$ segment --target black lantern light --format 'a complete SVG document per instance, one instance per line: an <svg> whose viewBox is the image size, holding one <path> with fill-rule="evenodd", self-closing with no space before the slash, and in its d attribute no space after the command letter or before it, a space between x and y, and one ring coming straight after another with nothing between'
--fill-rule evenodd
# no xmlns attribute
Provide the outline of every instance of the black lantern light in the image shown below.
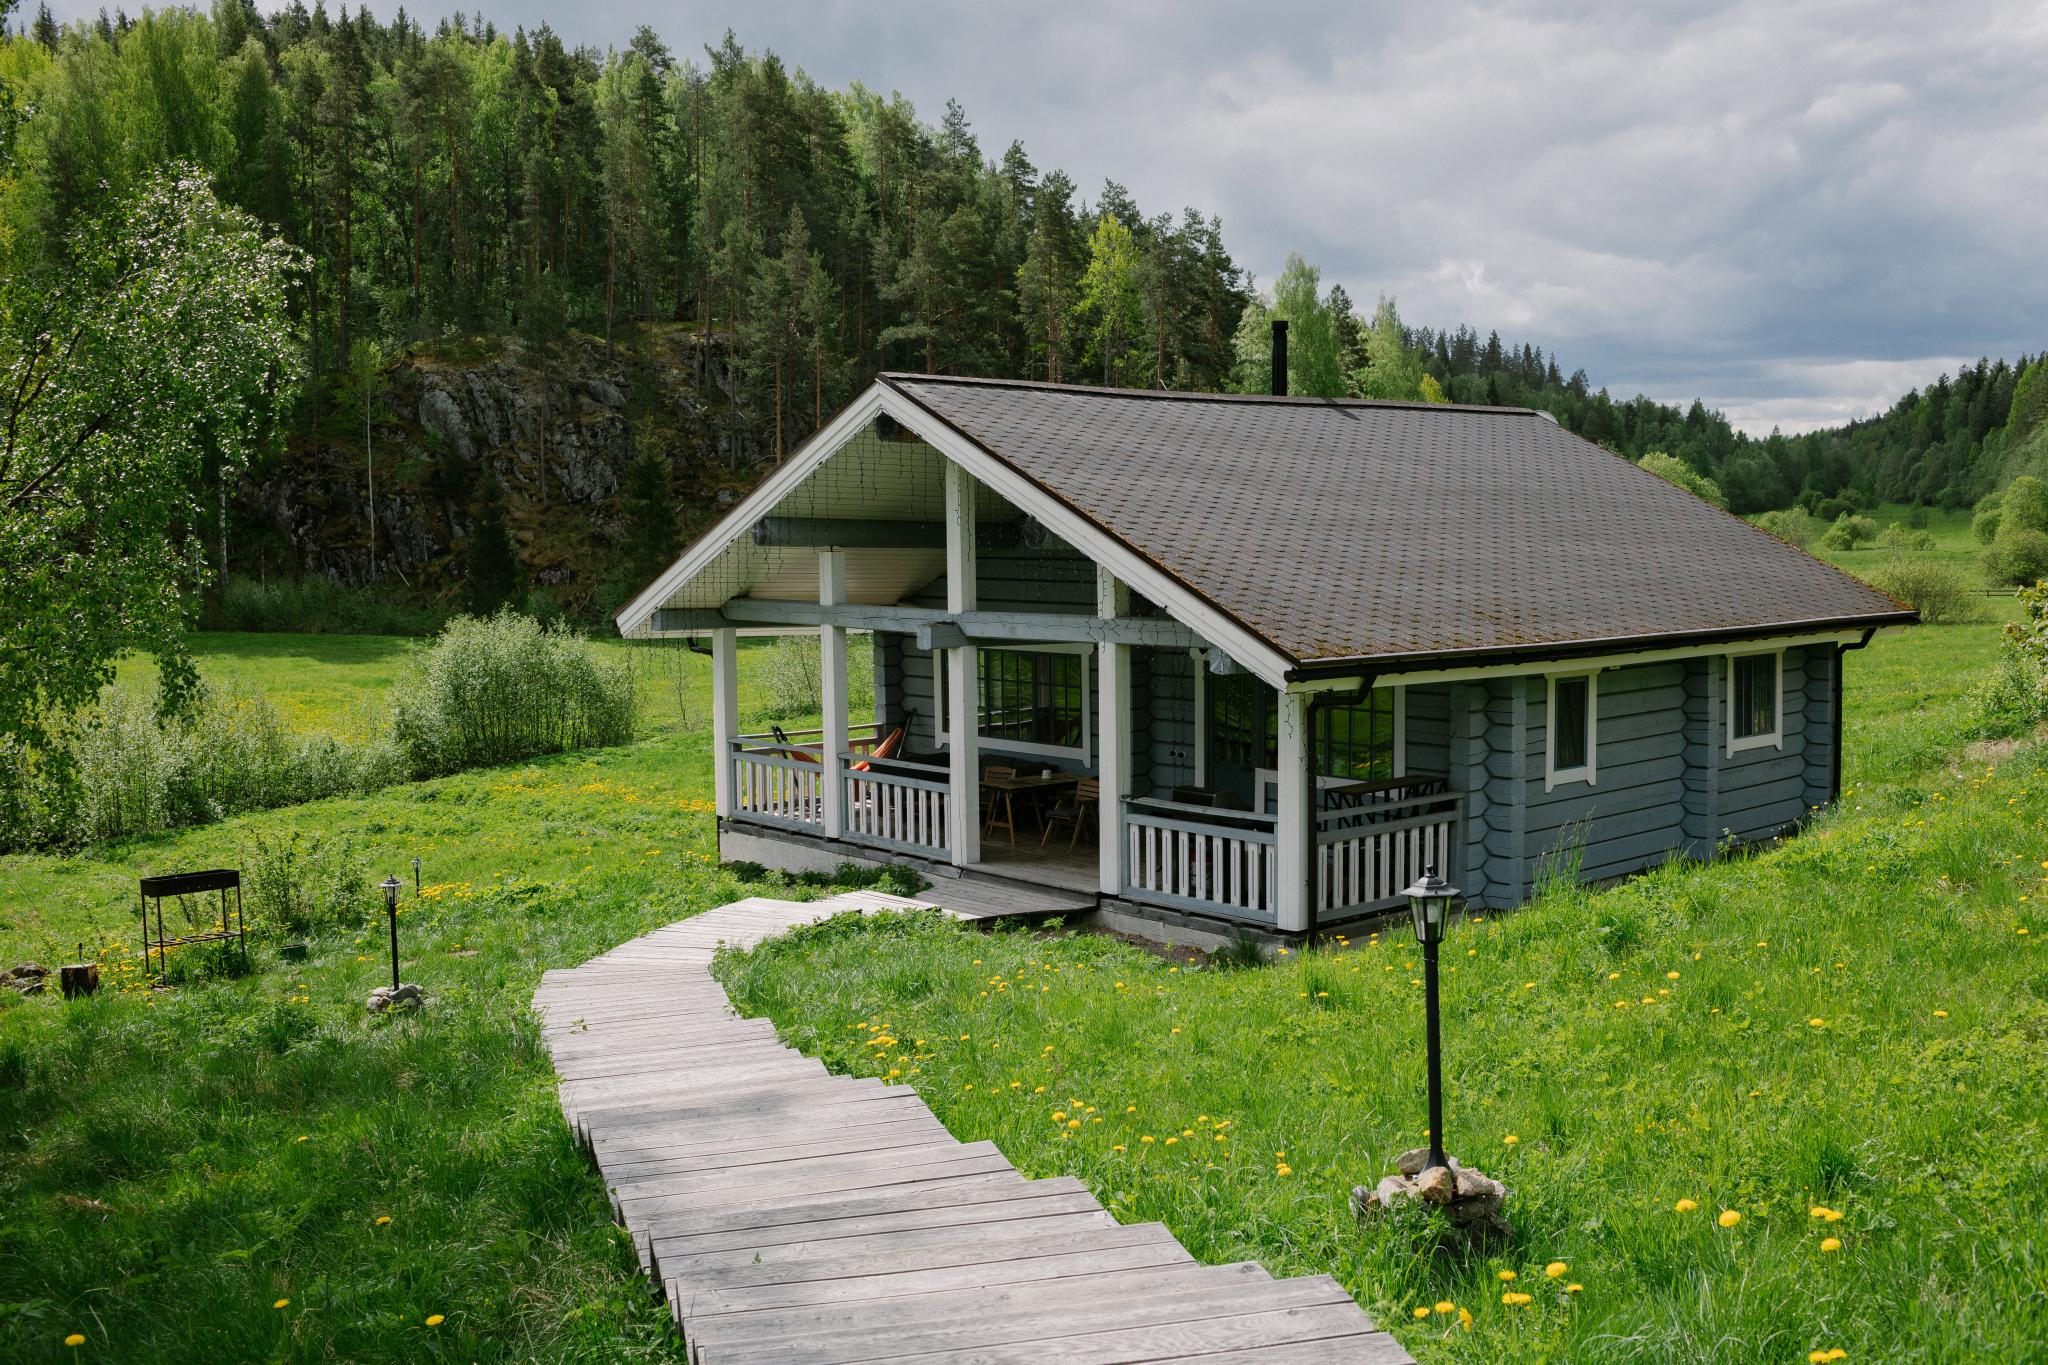
<svg viewBox="0 0 2048 1365"><path fill-rule="evenodd" d="M422 859L416 855L411 859L415 882L415 896L420 895Z"/></svg>
<svg viewBox="0 0 2048 1365"><path fill-rule="evenodd" d="M397 927L398 899L402 884L394 874L379 884L384 896L390 931L392 974L392 987L395 992L400 983Z"/></svg>
<svg viewBox="0 0 2048 1365"><path fill-rule="evenodd" d="M1403 893L1409 901L1415 934L1424 956L1429 1122L1429 1156L1427 1169L1448 1165L1443 1146L1439 1006L1438 948L1447 927L1450 904L1460 893L1431 868Z"/></svg>

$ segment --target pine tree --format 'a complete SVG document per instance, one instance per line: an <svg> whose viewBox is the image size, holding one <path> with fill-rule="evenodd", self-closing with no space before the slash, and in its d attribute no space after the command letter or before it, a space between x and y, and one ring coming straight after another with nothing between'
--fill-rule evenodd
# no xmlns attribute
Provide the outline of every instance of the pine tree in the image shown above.
<svg viewBox="0 0 2048 1365"><path fill-rule="evenodd" d="M471 508L470 528L465 548L463 595L465 608L476 615L489 615L512 600L519 591L521 573L506 522L504 488L494 472L486 470Z"/></svg>

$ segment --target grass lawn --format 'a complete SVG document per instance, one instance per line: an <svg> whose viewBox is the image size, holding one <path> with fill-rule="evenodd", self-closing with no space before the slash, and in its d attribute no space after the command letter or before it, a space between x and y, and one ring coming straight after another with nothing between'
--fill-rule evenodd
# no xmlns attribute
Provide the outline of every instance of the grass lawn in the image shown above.
<svg viewBox="0 0 2048 1365"><path fill-rule="evenodd" d="M1198 1254L1338 1273L1423 1358L1795 1358L1837 1343L1858 1359L2018 1359L2047 1335L2040 1049L2048 1037L2037 945L2048 775L2026 757L1958 770L1945 761L1967 735L1968 689L1996 651L1993 625L1885 637L1851 659L1850 808L1813 835L1746 863L1676 872L1456 930L1448 982L1452 1147L1510 1179L1522 1238L1502 1260L1415 1256L1405 1229L1352 1230L1342 1198L1420 1132L1417 1009L1398 935L1254 971L1195 973L1104 940L838 927L729 965L737 986L799 1041L849 1070L906 1069L961 1136L995 1135L1025 1170L1081 1174L1130 1218L1164 1217ZM0 993L0 1359L681 1360L681 1351L610 1222L599 1180L564 1130L527 1004L539 973L747 891L713 865L708 744L672 720L643 743L240 818L68 857L0 857L0 966L104 943L116 988L76 1007ZM315 939L310 961L284 965L266 944L251 976L148 993L116 966L131 949L134 878L153 871L238 863L251 839L291 830L345 842L364 871L362 920ZM346 714L356 674L391 667L396 655L357 637L214 637L203 643L205 670L307 681L307 716ZM421 1019L370 1020L360 1002L388 969L370 884L418 854L431 893L400 918L407 971L436 997ZM863 1021L927 1040L922 1057L880 1063L859 1040ZM1441 1298L1475 1313L1472 1333L1401 1315ZM1502 1267L1537 1299L1512 1312L1498 1302ZM1805 1217L1809 1193L1845 1214L1826 1230ZM1083 1128L1055 1130L1049 1113L1078 1099ZM1725 1204L1746 1216L1725 1233L1707 1219ZM1538 1268L1555 1257L1571 1266L1555 1285Z"/></svg>

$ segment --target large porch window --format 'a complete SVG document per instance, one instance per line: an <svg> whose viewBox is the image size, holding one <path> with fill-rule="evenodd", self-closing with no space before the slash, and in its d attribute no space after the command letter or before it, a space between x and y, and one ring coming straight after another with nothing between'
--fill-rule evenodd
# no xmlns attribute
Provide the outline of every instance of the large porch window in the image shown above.
<svg viewBox="0 0 2048 1365"><path fill-rule="evenodd" d="M1046 646L977 650L978 713L981 747L1000 751L1077 759L1085 763L1091 759L1092 726L1087 645ZM948 681L943 655L934 654L934 673L938 696L939 740L947 743Z"/></svg>
<svg viewBox="0 0 2048 1365"><path fill-rule="evenodd" d="M1346 782L1385 780L1401 775L1404 688L1379 688L1352 705L1318 709L1312 741L1312 757L1319 777ZM1245 769L1274 769L1278 762L1277 700L1274 690L1252 675L1234 674L1208 679L1210 763Z"/></svg>

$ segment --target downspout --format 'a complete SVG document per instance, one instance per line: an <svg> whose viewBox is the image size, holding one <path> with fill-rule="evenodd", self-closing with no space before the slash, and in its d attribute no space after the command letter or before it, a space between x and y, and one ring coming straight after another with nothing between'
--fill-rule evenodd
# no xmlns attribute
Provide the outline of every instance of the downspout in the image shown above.
<svg viewBox="0 0 2048 1365"><path fill-rule="evenodd" d="M1339 704L1354 705L1365 698L1373 688L1376 675L1364 675L1350 691L1325 691L1311 694L1304 718L1304 746L1308 753L1302 776L1305 789L1303 808L1306 814L1304 838L1304 905L1306 913L1306 941L1312 941L1318 929L1319 912L1317 902L1320 889L1319 854L1318 765L1315 747L1317 714Z"/></svg>
<svg viewBox="0 0 2048 1365"><path fill-rule="evenodd" d="M1845 695L1845 657L1848 652L1862 649L1869 645L1877 630L1873 627L1864 632L1860 640L1853 644L1844 644L1837 647L1832 683L1833 697L1831 721L1830 772L1829 802L1832 806L1840 800L1842 787L1843 712Z"/></svg>

